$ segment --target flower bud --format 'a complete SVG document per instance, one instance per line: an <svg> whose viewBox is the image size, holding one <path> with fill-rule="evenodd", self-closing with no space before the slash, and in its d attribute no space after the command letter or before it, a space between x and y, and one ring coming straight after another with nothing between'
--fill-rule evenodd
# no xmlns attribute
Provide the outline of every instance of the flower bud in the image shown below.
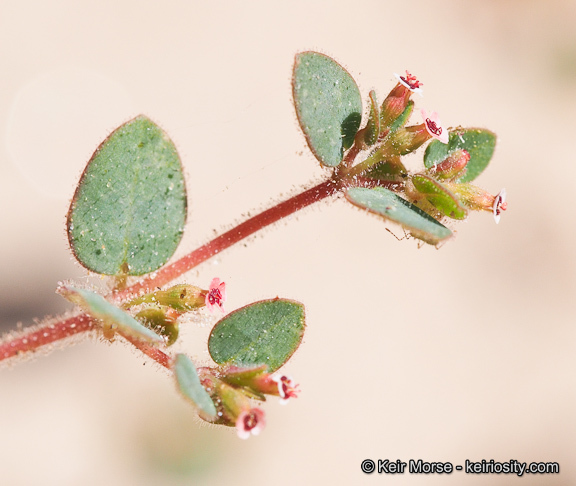
<svg viewBox="0 0 576 486"><path fill-rule="evenodd" d="M151 303L170 307L182 313L187 312L205 306L210 310L217 308L223 311L223 304L226 298L225 283L220 281L217 277L212 280L208 290L204 290L198 287L186 284L179 284L171 287L165 290L161 290L138 297L125 304L124 307L127 308L140 304Z"/></svg>
<svg viewBox="0 0 576 486"><path fill-rule="evenodd" d="M279 396L281 398L280 403L283 404L287 403L289 398L297 398L298 390L298 385L295 385L291 378L285 375L279 374L272 375L266 372L267 366L262 364L262 366L251 368L243 368L231 367L223 372L221 379L230 384L247 388L260 396L267 395Z"/></svg>
<svg viewBox="0 0 576 486"><path fill-rule="evenodd" d="M239 437L246 440L251 435L258 435L263 429L265 425L265 414L260 408L252 407L249 399L244 390L232 386L213 376L208 376L203 380L203 384L209 393L213 396L214 402L217 405L219 418L218 422L230 426L235 426Z"/></svg>
<svg viewBox="0 0 576 486"><path fill-rule="evenodd" d="M138 297L129 302L126 306L130 307L136 305L146 303L152 303L170 307L181 312L186 312L201 307L205 305L205 299L207 291L203 290L198 287L186 284L178 284L165 290L161 290Z"/></svg>
<svg viewBox="0 0 576 486"><path fill-rule="evenodd" d="M465 219L467 215L467 211L457 196L448 189L447 186L428 176L419 174L413 176L411 181L415 189L433 206L439 211L441 215L447 216L454 219ZM423 209L426 210L425 206Z"/></svg>
<svg viewBox="0 0 576 486"><path fill-rule="evenodd" d="M401 128L394 132L386 143L390 146L391 152L396 155L405 155L416 150L424 143L431 138L430 135L426 129L425 124L407 127L405 128Z"/></svg>
<svg viewBox="0 0 576 486"><path fill-rule="evenodd" d="M421 83L413 76L406 72L407 76L403 77L395 74L399 82L390 92L382 104L380 110L380 117L382 128L385 129L390 128L398 118L402 116L409 104L410 98L413 92L417 92L421 93Z"/></svg>
<svg viewBox="0 0 576 486"><path fill-rule="evenodd" d="M145 326L166 338L166 345L171 346L177 340L179 333L179 326L177 320L179 313L170 307L162 306L155 306L151 307L148 307L139 312L135 317L139 321Z"/></svg>
<svg viewBox="0 0 576 486"><path fill-rule="evenodd" d="M492 212L496 223L499 223L501 212L507 209L506 196L506 192L503 188L499 194L495 196L478 187L468 183L459 184L453 183L444 184L456 195L465 206L472 210L482 210Z"/></svg>
<svg viewBox="0 0 576 486"><path fill-rule="evenodd" d="M428 170L432 174L434 174L437 179L444 180L451 180L463 177L466 172L466 166L470 159L470 155L469 152L463 149L458 149L451 153L446 159Z"/></svg>

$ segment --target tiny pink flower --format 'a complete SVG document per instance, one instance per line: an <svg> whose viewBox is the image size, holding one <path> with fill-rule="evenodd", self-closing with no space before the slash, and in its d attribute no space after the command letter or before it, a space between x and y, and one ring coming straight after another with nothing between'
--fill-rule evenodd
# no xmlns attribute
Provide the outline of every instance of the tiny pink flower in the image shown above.
<svg viewBox="0 0 576 486"><path fill-rule="evenodd" d="M438 116L437 112L432 112L429 117L427 110L423 109L422 108L421 113L424 119L427 132L434 138L447 145L449 139L449 135L447 130L443 128Z"/></svg>
<svg viewBox="0 0 576 486"><path fill-rule="evenodd" d="M423 91L421 88L422 84L416 77L412 75L406 70L406 76L401 76L396 73L393 73L400 83L407 88L412 92L417 93L421 96L423 96Z"/></svg>
<svg viewBox="0 0 576 486"><path fill-rule="evenodd" d="M218 278L214 278L211 283L208 291L205 297L205 304L208 309L212 311L216 307L223 311L225 310L223 304L226 298L225 287L225 282L221 282Z"/></svg>
<svg viewBox="0 0 576 486"><path fill-rule="evenodd" d="M493 213L496 224L498 224L500 220L501 211L507 210L506 194L506 190L502 189L499 194L495 197L493 207Z"/></svg>
<svg viewBox="0 0 576 486"><path fill-rule="evenodd" d="M297 398L297 393L299 393L298 386L294 384L293 380L291 378L284 375L279 375L272 377L273 381L277 383L279 395L281 399L280 402L283 405L288 403L289 398Z"/></svg>
<svg viewBox="0 0 576 486"><path fill-rule="evenodd" d="M260 408L253 408L252 409L248 409L241 412L236 421L236 428L239 439L248 439L251 434L256 436L262 431L265 426L265 414Z"/></svg>

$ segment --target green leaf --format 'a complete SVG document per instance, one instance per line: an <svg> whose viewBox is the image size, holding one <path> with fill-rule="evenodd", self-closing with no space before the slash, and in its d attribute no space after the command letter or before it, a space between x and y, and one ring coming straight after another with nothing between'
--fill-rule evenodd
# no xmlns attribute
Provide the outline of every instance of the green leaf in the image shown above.
<svg viewBox="0 0 576 486"><path fill-rule="evenodd" d="M285 299L276 298L253 303L229 314L217 323L211 333L208 344L210 355L215 362L221 365L227 364L242 367L251 367L266 364L270 373L282 366L298 348L303 336L305 325L304 307L301 303Z"/></svg>
<svg viewBox="0 0 576 486"><path fill-rule="evenodd" d="M456 150L463 149L469 152L470 157L465 174L455 182L469 182L475 179L488 165L493 155L496 142L496 135L492 132L484 129L472 128L466 129L456 129L450 132L449 140L448 144L444 144L437 140L433 140L427 147L424 156L424 166L429 169L443 161Z"/></svg>
<svg viewBox="0 0 576 486"><path fill-rule="evenodd" d="M369 97L371 104L370 112L364 135L364 141L368 147L369 146L374 145L378 140L380 133L380 111L379 106L376 99L376 94L374 90L369 92Z"/></svg>
<svg viewBox="0 0 576 486"><path fill-rule="evenodd" d="M425 195L426 199L437 209L443 214L454 219L465 219L468 213L466 209L454 194L442 184L427 176L421 175L416 175L412 177L412 181L417 191Z"/></svg>
<svg viewBox="0 0 576 486"><path fill-rule="evenodd" d="M130 315L106 300L100 295L83 289L79 289L71 286L62 286L58 288L58 293L68 300L80 306L90 315L95 318L103 321L104 327L113 330L117 330L126 335L153 344L161 345L164 344L164 339L154 332L141 324Z"/></svg>
<svg viewBox="0 0 576 486"><path fill-rule="evenodd" d="M451 236L452 232L450 230L420 209L387 189L378 187L373 189L361 188L352 188L348 190L346 196L349 201L356 205L369 210L399 224L408 231L413 237L418 238L430 244L434 245Z"/></svg>
<svg viewBox="0 0 576 486"><path fill-rule="evenodd" d="M85 168L70 207L67 223L68 235L71 247L78 261L89 270L105 275L141 275L152 272L164 264L173 254L182 236L186 217L186 193L181 163L174 144L160 128L145 116L139 116L118 128L100 145Z"/></svg>
<svg viewBox="0 0 576 486"><path fill-rule="evenodd" d="M195 367L192 361L185 354L177 354L174 363L174 372L178 388L181 393L196 406L203 419L209 421L214 421L217 417L217 413L215 405L210 396L204 388L201 383Z"/></svg>
<svg viewBox="0 0 576 486"><path fill-rule="evenodd" d="M413 111L414 103L411 99L404 110L394 121L390 127L390 132L393 132L404 126L408 121Z"/></svg>
<svg viewBox="0 0 576 486"><path fill-rule="evenodd" d="M360 93L355 81L346 70L331 58L320 53L308 51L296 55L293 73L293 95L298 119L310 148L318 160L325 166L334 167L341 163L345 149L350 148L361 123L362 103Z"/></svg>
<svg viewBox="0 0 576 486"><path fill-rule="evenodd" d="M394 160L386 160L377 163L371 167L366 171L361 176L370 179L391 182L401 182L405 180L407 176L407 172L399 157L395 157Z"/></svg>

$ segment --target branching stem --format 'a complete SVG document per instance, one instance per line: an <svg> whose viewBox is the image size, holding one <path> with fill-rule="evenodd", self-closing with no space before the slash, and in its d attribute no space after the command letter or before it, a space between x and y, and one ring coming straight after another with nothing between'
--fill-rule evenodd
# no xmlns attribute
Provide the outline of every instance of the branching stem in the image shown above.
<svg viewBox="0 0 576 486"><path fill-rule="evenodd" d="M118 302L129 299L162 286L176 279L193 268L245 238L295 212L340 191L343 185L333 177L290 198L252 217L157 272L127 288L115 292L107 297L111 300ZM36 351L47 345L60 341L74 335L101 328L99 323L85 313L59 321L40 325L16 334L9 334L0 341L0 361ZM167 368L171 368L171 357L161 350L140 341L124 337L142 352Z"/></svg>

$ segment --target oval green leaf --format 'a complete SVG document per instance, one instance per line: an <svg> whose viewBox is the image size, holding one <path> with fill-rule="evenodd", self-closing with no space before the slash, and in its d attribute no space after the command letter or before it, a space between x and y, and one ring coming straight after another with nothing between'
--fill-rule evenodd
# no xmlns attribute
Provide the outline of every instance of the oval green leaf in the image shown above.
<svg viewBox="0 0 576 486"><path fill-rule="evenodd" d="M380 187L371 189L365 188L352 188L347 191L346 196L350 202L360 207L371 211L399 224L408 231L413 237L418 238L430 244L435 245L451 236L452 232L447 228L419 208L390 191Z"/></svg>
<svg viewBox="0 0 576 486"><path fill-rule="evenodd" d="M298 119L307 141L316 158L325 166L334 167L341 163L345 149L350 148L361 123L362 102L359 90L354 80L346 70L331 58L319 53L310 51L296 54L293 75L293 95Z"/></svg>
<svg viewBox="0 0 576 486"><path fill-rule="evenodd" d="M141 275L152 272L161 266L171 257L182 237L187 208L185 184L180 159L173 143L156 124L144 116L139 116L118 128L101 144L88 163L81 178L70 207L67 220L68 237L73 253L83 266L96 273L110 275Z"/></svg>
<svg viewBox="0 0 576 486"><path fill-rule="evenodd" d="M217 418L217 413L215 405L210 396L204 388L201 383L195 367L189 357L183 354L177 354L174 363L174 374L176 379L177 387L184 397L190 401L197 409L200 415L204 420L213 421Z"/></svg>
<svg viewBox="0 0 576 486"><path fill-rule="evenodd" d="M158 345L164 344L164 339L160 336L140 323L127 313L106 300L100 295L90 291L69 286L60 286L57 291L62 296L73 303L80 306L86 312L93 317L102 321L113 330L117 330L122 334L153 344Z"/></svg>
<svg viewBox="0 0 576 486"><path fill-rule="evenodd" d="M468 213L466 209L454 194L442 184L425 175L413 175L412 181L417 191L425 195L426 199L437 209L443 214L451 218L461 220L466 218Z"/></svg>
<svg viewBox="0 0 576 486"><path fill-rule="evenodd" d="M475 179L488 165L493 155L496 142L496 135L487 129L470 128L466 129L456 129L451 131L448 144L444 144L437 140L433 140L427 147L424 156L424 166L429 169L443 161L456 150L463 149L469 152L470 159L466 167L466 171L463 176L456 180L456 182L469 182Z"/></svg>
<svg viewBox="0 0 576 486"><path fill-rule="evenodd" d="M277 298L270 300L265 300L248 305L229 314L217 323L211 333L208 344L210 355L215 362L221 365L232 365L245 368L264 364L268 366L268 372L273 372L282 366L298 348L303 336L305 325L305 316L303 304L290 300Z"/></svg>

